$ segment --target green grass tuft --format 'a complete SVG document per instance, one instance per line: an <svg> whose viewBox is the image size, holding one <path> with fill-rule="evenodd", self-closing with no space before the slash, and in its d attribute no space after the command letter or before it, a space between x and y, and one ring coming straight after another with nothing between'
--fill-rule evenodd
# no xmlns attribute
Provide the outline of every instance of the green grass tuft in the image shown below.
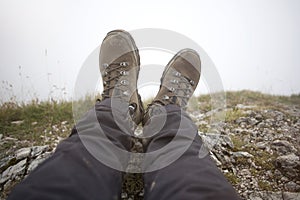
<svg viewBox="0 0 300 200"><path fill-rule="evenodd" d="M12 147L19 148L27 146L36 145L43 145L47 144L51 145L52 141L51 140L47 141L44 139L48 136L59 137L66 137L69 133L66 131L60 130L61 126L61 122L65 122L69 128L73 125L72 106L72 102L58 102L54 101L50 102L38 102L34 101L29 104L23 104L19 105L15 103L5 103L0 106L0 132L3 138L13 138L10 140L6 140L0 145L1 158L5 156Z"/></svg>

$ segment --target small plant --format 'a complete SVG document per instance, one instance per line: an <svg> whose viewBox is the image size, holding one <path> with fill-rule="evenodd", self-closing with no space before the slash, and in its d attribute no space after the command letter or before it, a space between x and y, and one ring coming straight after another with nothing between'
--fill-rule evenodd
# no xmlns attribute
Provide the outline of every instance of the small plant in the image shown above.
<svg viewBox="0 0 300 200"><path fill-rule="evenodd" d="M234 110L229 110L226 112L225 121L228 122L233 122L241 117L243 117L246 115L239 109L232 109Z"/></svg>
<svg viewBox="0 0 300 200"><path fill-rule="evenodd" d="M241 137L236 135L232 135L231 137L232 143L233 141L234 149L235 151L239 151L243 149L243 148L246 144L241 138Z"/></svg>
<svg viewBox="0 0 300 200"><path fill-rule="evenodd" d="M225 173L225 176L227 179L231 184L236 185L240 183L240 179L235 175L233 173L229 172L230 173Z"/></svg>
<svg viewBox="0 0 300 200"><path fill-rule="evenodd" d="M257 151L257 152L254 157L254 161L257 166L261 166L264 170L274 170L275 168L274 164L273 164L276 158L275 156L263 151Z"/></svg>
<svg viewBox="0 0 300 200"><path fill-rule="evenodd" d="M211 110L212 108L212 104L211 99L212 99L210 95L209 94L207 95L200 95L198 98L198 107L201 112L207 112Z"/></svg>
<svg viewBox="0 0 300 200"><path fill-rule="evenodd" d="M262 180L258 180L258 184L259 188L265 191L272 191L272 187L273 188L271 184L270 186L270 183L266 181Z"/></svg>
<svg viewBox="0 0 300 200"><path fill-rule="evenodd" d="M250 164L250 163L248 159L249 158L241 157L237 157L236 160L235 160L238 165L247 166L251 165Z"/></svg>
<svg viewBox="0 0 300 200"><path fill-rule="evenodd" d="M209 126L206 124L201 124L198 126L198 130L203 133L207 133L209 130Z"/></svg>

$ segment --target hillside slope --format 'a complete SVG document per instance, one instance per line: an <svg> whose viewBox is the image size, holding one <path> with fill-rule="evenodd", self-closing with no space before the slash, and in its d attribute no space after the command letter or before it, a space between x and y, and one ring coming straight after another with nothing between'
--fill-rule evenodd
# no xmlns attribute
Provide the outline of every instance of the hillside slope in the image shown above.
<svg viewBox="0 0 300 200"><path fill-rule="evenodd" d="M188 112L199 128L199 134L210 151L210 155L215 161L217 165L243 198L255 200L264 199L300 199L300 95L284 96L273 96L250 91L226 92L226 108L221 111L225 114L225 120L220 122L216 125L212 123L212 116L219 112L212 109L211 97L207 95L194 98L191 102L191 108ZM12 187L26 176L41 162L52 154L60 140L67 137L74 125L71 102L33 102L28 105L20 105L10 102L1 106L0 121L0 183L1 199L6 197ZM141 174L125 174L122 197L124 199L142 199L143 194ZM133 150L141 151L141 142L137 139ZM141 132L141 126L136 130Z"/></svg>

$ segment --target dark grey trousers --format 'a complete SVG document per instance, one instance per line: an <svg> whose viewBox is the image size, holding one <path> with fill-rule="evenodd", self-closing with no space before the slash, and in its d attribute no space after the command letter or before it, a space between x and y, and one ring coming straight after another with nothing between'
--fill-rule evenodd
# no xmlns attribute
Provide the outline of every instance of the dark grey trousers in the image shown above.
<svg viewBox="0 0 300 200"><path fill-rule="evenodd" d="M97 143L93 143L93 138L89 135L97 135L97 124L100 124L101 128L111 143L117 146L121 149L130 150L130 136L120 129L118 125L115 121L112 114L109 99L102 102L97 102L94 109L90 111L81 119L73 130L71 136L59 144L54 154L35 169L30 175L14 188L8 198L9 200L18 199L27 200L25 199L53 200L59 199L66 200L101 199L105 200L112 199L120 199L122 179L122 172L107 166L93 156L93 151L87 150L86 145L88 143L82 141L80 134L86 136L84 140L90 140L91 144L98 148ZM192 140L190 146L185 148L185 152L175 161L168 165L158 170L144 173L145 191L145 199L151 200L166 199L207 199L211 200L218 199L231 199L229 200L239 199L235 191L223 176L209 156L199 159L199 150L202 144L200 137L195 134L197 130L192 122L180 108L174 105L169 105L164 108L167 110L166 122L162 129L156 135L152 137L146 151L153 152L171 143L179 128L188 135L196 135L195 139ZM189 140L184 137L178 137L177 142L180 150L181 140ZM113 159L128 160L117 155L112 155ZM99 152L106 152L112 154L106 149L99 146ZM179 121L185 118L185 122L182 127ZM148 127L145 134L150 134L151 128ZM154 166L152 161L149 165ZM95 115L97 120L93 120Z"/></svg>

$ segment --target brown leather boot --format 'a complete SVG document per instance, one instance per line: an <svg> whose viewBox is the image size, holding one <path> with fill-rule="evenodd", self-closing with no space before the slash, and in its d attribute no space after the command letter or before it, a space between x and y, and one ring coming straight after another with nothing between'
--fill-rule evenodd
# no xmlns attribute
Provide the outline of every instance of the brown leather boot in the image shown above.
<svg viewBox="0 0 300 200"><path fill-rule="evenodd" d="M140 96L137 91L137 80L140 68L140 59L138 49L132 37L128 32L121 30L116 30L109 32L103 41L100 50L99 62L101 75L103 80L103 87L102 100L109 98L113 98L117 99L122 102L128 103L130 115L132 119L136 125L140 123L142 119L144 112L143 105Z"/></svg>
<svg viewBox="0 0 300 200"><path fill-rule="evenodd" d="M162 105L175 104L179 106L185 110L188 102L193 93L196 88L200 78L201 68L201 63L200 58L197 52L191 49L183 49L176 54L170 61L166 67L163 73L161 80L161 84L158 93L151 104L149 104L145 115L144 114L143 125L148 121L151 116L151 108L155 105Z"/></svg>

